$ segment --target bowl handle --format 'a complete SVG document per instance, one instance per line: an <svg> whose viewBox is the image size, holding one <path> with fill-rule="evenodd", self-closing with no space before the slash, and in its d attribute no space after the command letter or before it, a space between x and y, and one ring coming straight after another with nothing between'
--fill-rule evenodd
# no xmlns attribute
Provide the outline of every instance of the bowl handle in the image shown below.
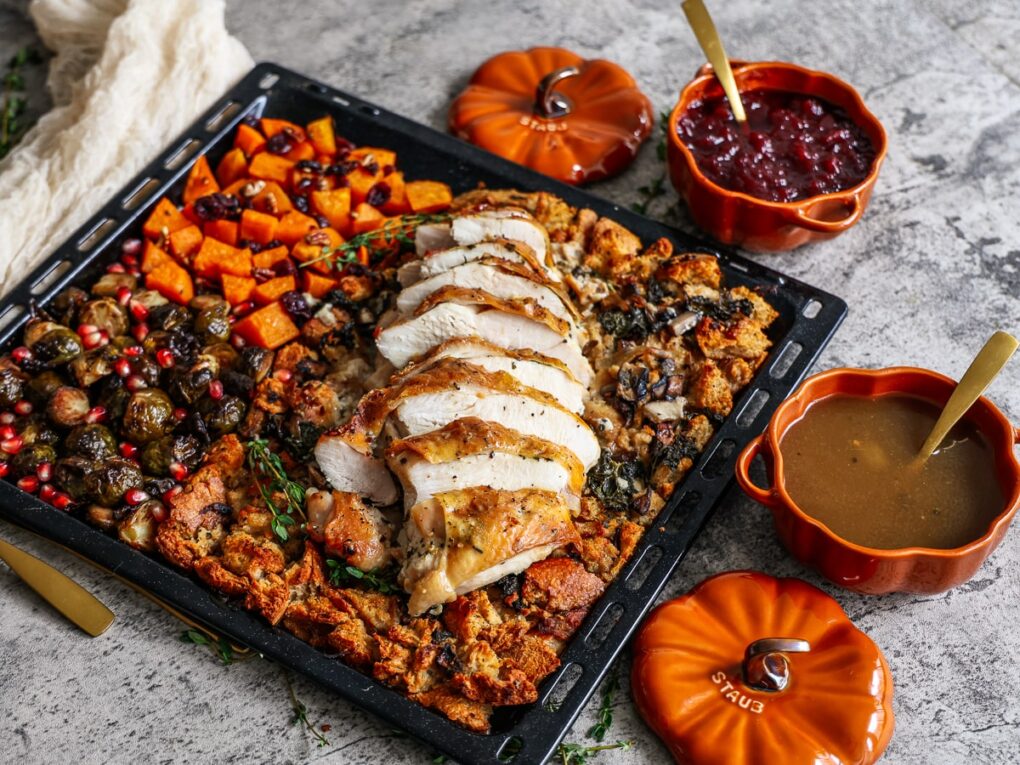
<svg viewBox="0 0 1020 765"><path fill-rule="evenodd" d="M735 467L735 473L737 481L741 488L750 498L763 505L770 507L776 504L777 500L776 492L774 486L764 489L755 484L750 475L750 465L763 449L768 450L763 441L767 434L763 433L751 441L742 451L738 457Z"/></svg>
<svg viewBox="0 0 1020 765"><path fill-rule="evenodd" d="M798 207L786 212L787 222L814 231L824 233L839 233L846 230L858 222L864 212L864 206L858 194L851 198L852 205L848 215L840 220L828 221L813 218L803 209Z"/></svg>

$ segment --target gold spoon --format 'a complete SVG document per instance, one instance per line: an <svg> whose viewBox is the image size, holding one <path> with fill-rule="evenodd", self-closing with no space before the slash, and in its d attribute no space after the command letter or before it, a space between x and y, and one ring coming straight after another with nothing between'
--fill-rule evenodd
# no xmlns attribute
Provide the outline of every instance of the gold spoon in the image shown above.
<svg viewBox="0 0 1020 765"><path fill-rule="evenodd" d="M741 124L746 123L746 115L729 61L727 57L720 37L709 13L702 0L684 0L682 6L688 21L703 51L714 70L716 76L720 82L729 101L736 121Z"/></svg>
<svg viewBox="0 0 1020 765"><path fill-rule="evenodd" d="M942 442L952 428L966 413L981 395L1020 345L1016 338L1002 331L996 331L979 352L957 385L915 459L915 465L922 465Z"/></svg>
<svg viewBox="0 0 1020 765"><path fill-rule="evenodd" d="M92 637L100 636L114 621L115 615L103 603L71 579L53 567L37 558L0 539L0 558L27 584L62 614Z"/></svg>

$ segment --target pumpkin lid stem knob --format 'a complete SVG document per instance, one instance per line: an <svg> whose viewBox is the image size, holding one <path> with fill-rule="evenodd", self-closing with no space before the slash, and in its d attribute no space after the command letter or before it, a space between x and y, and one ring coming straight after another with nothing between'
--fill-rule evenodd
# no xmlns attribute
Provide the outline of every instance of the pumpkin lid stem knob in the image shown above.
<svg viewBox="0 0 1020 765"><path fill-rule="evenodd" d="M580 75L580 68L576 66L567 66L552 71L541 80L536 90L536 99L535 108L537 113L542 117L552 119L563 117L572 111L573 105L567 97L555 91L555 87L561 80Z"/></svg>
<svg viewBox="0 0 1020 765"><path fill-rule="evenodd" d="M753 642L747 647L742 667L744 682L750 687L761 691L778 692L784 690L789 683L790 675L789 665L785 653L808 652L812 648L807 641L794 638L765 638Z"/></svg>

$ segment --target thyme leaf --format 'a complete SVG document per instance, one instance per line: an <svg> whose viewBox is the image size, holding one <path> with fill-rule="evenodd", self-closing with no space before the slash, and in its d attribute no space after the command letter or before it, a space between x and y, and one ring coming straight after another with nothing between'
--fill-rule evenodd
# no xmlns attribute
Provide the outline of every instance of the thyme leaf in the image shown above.
<svg viewBox="0 0 1020 765"><path fill-rule="evenodd" d="M619 689L619 665L614 665L610 672L605 684L597 714L597 722L588 730L588 736L599 742L603 741L613 722L613 703L615 694Z"/></svg>
<svg viewBox="0 0 1020 765"><path fill-rule="evenodd" d="M322 730L329 730L329 726L319 726L310 722L308 718L308 710L305 704L298 699L295 692L288 673L284 672L284 676L291 701L293 713L291 721L291 725L295 725L302 724L313 736L317 742L317 747L321 748L330 745L329 740L323 735Z"/></svg>
<svg viewBox="0 0 1020 765"><path fill-rule="evenodd" d="M648 214L649 205L666 193L665 184L666 173L662 172L647 185L639 187L640 200L632 204L631 209L643 215ZM666 159L668 126L669 122L669 112L664 111L659 114L659 139L656 145L656 154L660 163Z"/></svg>
<svg viewBox="0 0 1020 765"><path fill-rule="evenodd" d="M19 50L8 62L7 71L2 79L3 93L2 103L0 103L0 159L4 158L14 147L23 135L30 128L32 123L18 121L28 107L25 98L16 94L25 92L25 82L22 72L23 67L30 64L38 64L42 58L36 50L26 47Z"/></svg>
<svg viewBox="0 0 1020 765"><path fill-rule="evenodd" d="M273 515L270 525L273 532L281 541L286 542L290 537L290 530L297 525L296 518L304 519L305 490L303 486L291 480L287 475L279 456L272 451L266 439L252 439L246 443L248 468L252 471L256 485L267 507ZM278 506L273 494L283 494L285 501L283 507Z"/></svg>
<svg viewBox="0 0 1020 765"><path fill-rule="evenodd" d="M229 665L233 663L236 658L233 650L229 642L225 639L221 637L214 641L209 639L207 636L195 629L189 629L181 632L180 639L183 642L190 643L200 646L206 646L216 654L223 665Z"/></svg>
<svg viewBox="0 0 1020 765"><path fill-rule="evenodd" d="M557 749L557 756L562 765L587 765L590 759L604 751L630 749L635 742L631 740L621 740L613 743L594 746L587 746L575 743L561 743Z"/></svg>
<svg viewBox="0 0 1020 765"><path fill-rule="evenodd" d="M372 571L366 572L336 559L328 558L326 564L329 571L329 580L335 586L341 586L358 581L383 594L390 594L400 591L391 572L381 571Z"/></svg>
<svg viewBox="0 0 1020 765"><path fill-rule="evenodd" d="M451 217L447 214L419 214L402 216L387 220L382 227L356 235L335 247L323 246L320 256L301 263L300 268L309 267L313 264L322 261L328 262L333 269L339 271L348 265L360 262L359 252L363 246L367 254L366 262L362 265L368 265L393 250L414 245L414 234L418 226L429 223L445 222Z"/></svg>

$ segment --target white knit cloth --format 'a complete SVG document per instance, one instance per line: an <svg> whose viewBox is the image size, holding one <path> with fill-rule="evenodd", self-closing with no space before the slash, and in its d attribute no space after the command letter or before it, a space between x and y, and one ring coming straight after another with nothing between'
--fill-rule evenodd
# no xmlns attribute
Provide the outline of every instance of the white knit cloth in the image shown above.
<svg viewBox="0 0 1020 765"><path fill-rule="evenodd" d="M47 81L55 105L0 165L0 293L15 284L87 219L179 133L254 65L245 47L226 32L223 0L33 0L29 8L43 42L54 54Z"/></svg>

